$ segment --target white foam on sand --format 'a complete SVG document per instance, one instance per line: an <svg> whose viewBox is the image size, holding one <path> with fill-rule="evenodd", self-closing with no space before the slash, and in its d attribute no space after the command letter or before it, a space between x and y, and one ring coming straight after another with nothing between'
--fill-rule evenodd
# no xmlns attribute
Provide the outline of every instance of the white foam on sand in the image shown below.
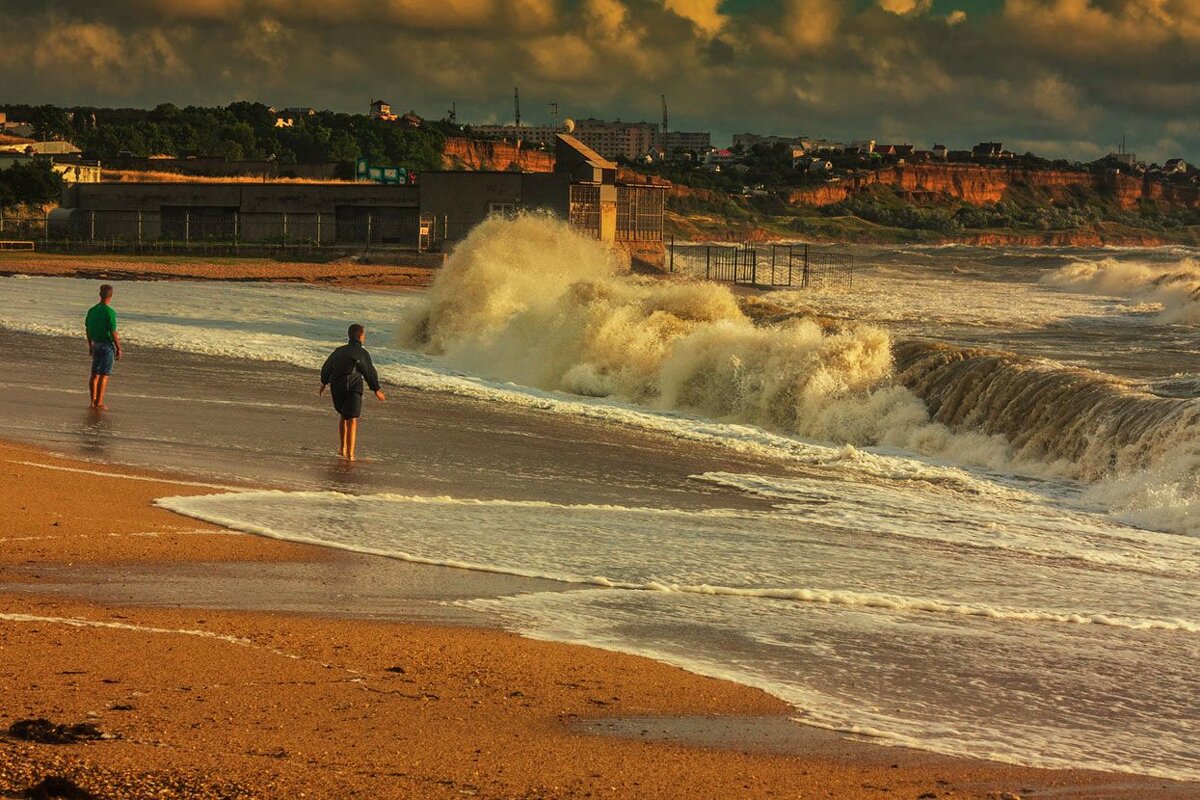
<svg viewBox="0 0 1200 800"><path fill-rule="evenodd" d="M1102 525L1090 534L1104 558L1087 560L1084 520L1043 508L933 483L900 494L868 482L835 484L829 492L862 509L857 523L831 512L828 519L796 507L826 499L804 494L807 485L783 482L774 488L788 500L773 511L696 511L390 495L266 492L163 498L160 505L196 518L263 535L426 563L561 580L580 588L469 603L524 634L633 652L763 688L797 705L805 720L834 728L871 730L887 740L960 755L1000 758L1018 763L1125 770L1178 778L1200 778L1200 764L1185 735L1192 713L1191 667L1200 630L1200 597L1194 580L1200 549L1195 540L1161 535L1186 546L1173 554L1174 565L1146 558L1154 535ZM776 480L765 476L710 476L729 486L740 480L759 495ZM933 521L928 508L942 510L941 531L928 537L912 532L913 520ZM989 516L1012 536L995 543L977 516Z"/></svg>

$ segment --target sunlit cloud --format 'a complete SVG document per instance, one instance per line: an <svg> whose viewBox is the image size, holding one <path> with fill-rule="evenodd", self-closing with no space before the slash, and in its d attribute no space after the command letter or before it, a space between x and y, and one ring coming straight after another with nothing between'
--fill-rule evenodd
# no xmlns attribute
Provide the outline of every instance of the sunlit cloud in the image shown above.
<svg viewBox="0 0 1200 800"><path fill-rule="evenodd" d="M1049 152L1089 157L1125 133L1145 157L1200 159L1200 1L1182 0L1005 0L991 12L963 1L961 9L921 0L778 0L769 4L724 0L297 0L60 0L0 4L0 80L7 101L94 105L223 104L238 99L362 112L375 96L428 116L440 116L455 102L460 122L512 119L512 88L520 86L526 121L550 122L549 103L558 103L561 116L658 119L660 94L669 97L672 127L713 130L721 144L734 132L756 130L849 139L906 137L925 147L936 141L963 148L983 139L1038 143Z"/></svg>

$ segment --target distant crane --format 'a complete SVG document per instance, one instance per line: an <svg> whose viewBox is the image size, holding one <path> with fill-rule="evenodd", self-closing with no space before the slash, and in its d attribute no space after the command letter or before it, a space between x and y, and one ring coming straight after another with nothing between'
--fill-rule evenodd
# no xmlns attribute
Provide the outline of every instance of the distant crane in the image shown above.
<svg viewBox="0 0 1200 800"><path fill-rule="evenodd" d="M514 87L514 112L515 126L520 128L521 122L519 87Z"/></svg>
<svg viewBox="0 0 1200 800"><path fill-rule="evenodd" d="M668 108L665 94L661 95L662 115L662 133L667 133L669 129L668 124Z"/></svg>
<svg viewBox="0 0 1200 800"><path fill-rule="evenodd" d="M552 102L548 104L552 114L554 128L557 129L558 127L559 113L559 104L556 102Z"/></svg>

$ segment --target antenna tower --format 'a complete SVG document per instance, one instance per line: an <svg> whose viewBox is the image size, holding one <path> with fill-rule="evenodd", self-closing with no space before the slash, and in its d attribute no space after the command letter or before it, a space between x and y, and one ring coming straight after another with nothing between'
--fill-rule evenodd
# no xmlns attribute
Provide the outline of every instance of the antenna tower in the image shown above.
<svg viewBox="0 0 1200 800"><path fill-rule="evenodd" d="M661 97L662 113L662 132L667 133L669 129L668 124L668 109L665 94L660 96Z"/></svg>
<svg viewBox="0 0 1200 800"><path fill-rule="evenodd" d="M554 128L557 129L558 127L559 113L559 104L556 102L552 102L548 104L552 114Z"/></svg>
<svg viewBox="0 0 1200 800"><path fill-rule="evenodd" d="M448 120L452 125L456 124L457 115L456 114L456 101L452 101L451 107L447 112L448 116Z"/></svg>
<svg viewBox="0 0 1200 800"><path fill-rule="evenodd" d="M514 112L515 126L520 127L521 123L520 106L519 87L514 87Z"/></svg>

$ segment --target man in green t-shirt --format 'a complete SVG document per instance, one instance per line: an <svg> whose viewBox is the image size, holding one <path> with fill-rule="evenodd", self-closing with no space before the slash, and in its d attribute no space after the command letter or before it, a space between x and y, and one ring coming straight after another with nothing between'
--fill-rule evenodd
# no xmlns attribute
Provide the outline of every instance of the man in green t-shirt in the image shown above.
<svg viewBox="0 0 1200 800"><path fill-rule="evenodd" d="M104 283L99 290L100 302L88 310L85 319L85 325L89 351L92 358L92 366L89 384L91 399L91 409L105 409L104 397L109 377L112 371L115 359L121 359L121 347L117 329L116 313L110 305L113 294L113 286Z"/></svg>

